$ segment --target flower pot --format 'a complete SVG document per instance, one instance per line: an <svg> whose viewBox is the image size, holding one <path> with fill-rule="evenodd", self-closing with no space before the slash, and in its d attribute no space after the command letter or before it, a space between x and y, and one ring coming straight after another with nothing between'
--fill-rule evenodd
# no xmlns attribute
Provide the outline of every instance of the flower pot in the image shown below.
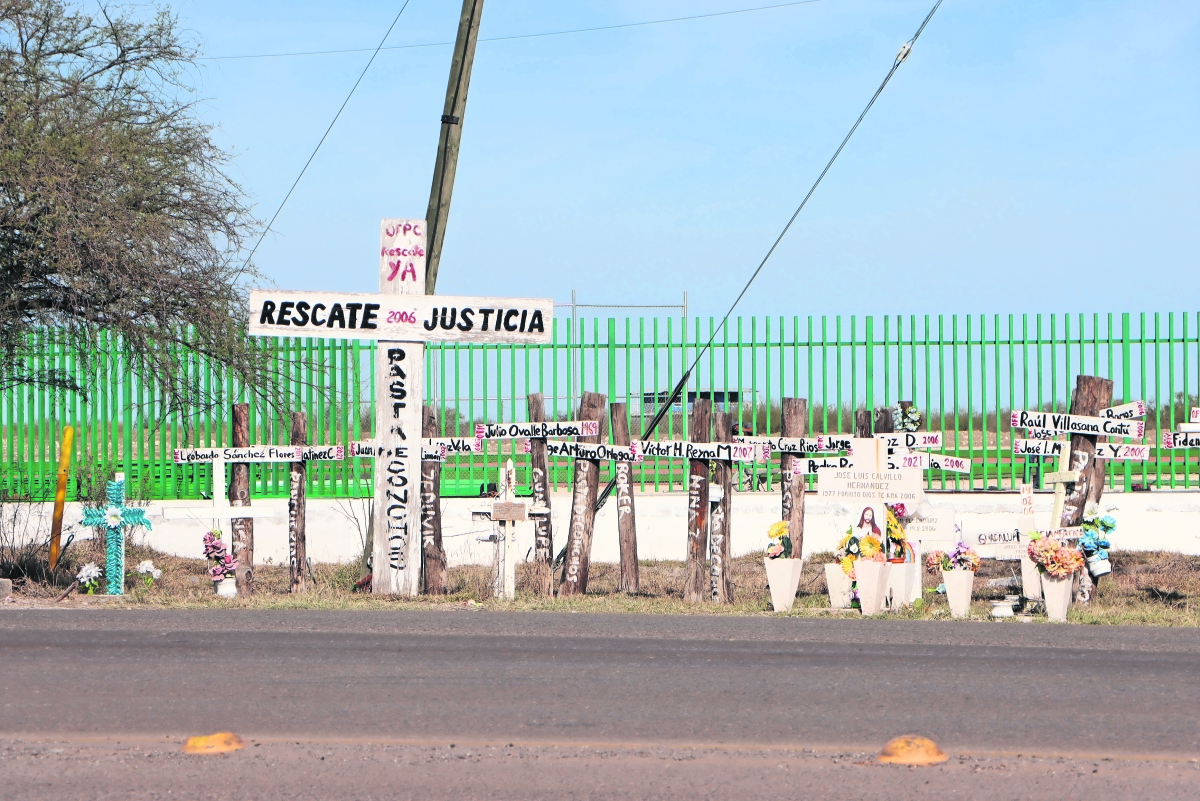
<svg viewBox="0 0 1200 801"><path fill-rule="evenodd" d="M237 596L236 581L232 576L218 581L214 582L217 596L225 598L233 598Z"/></svg>
<svg viewBox="0 0 1200 801"><path fill-rule="evenodd" d="M1010 618L1014 617L1014 601L1006 599L1005 600L993 601L990 602L992 606L991 616L995 618Z"/></svg>
<svg viewBox="0 0 1200 801"><path fill-rule="evenodd" d="M1087 568L1092 577L1096 578L1111 573L1111 563L1108 558L1101 558L1098 556L1087 557Z"/></svg>
<svg viewBox="0 0 1200 801"><path fill-rule="evenodd" d="M1031 601L1040 601L1042 597L1041 575L1036 564L1024 553L1021 558L1022 596Z"/></svg>
<svg viewBox="0 0 1200 801"><path fill-rule="evenodd" d="M946 592L952 616L956 618L964 618L969 617L972 592L975 573L968 570L954 569L942 571L943 582L946 586Z"/></svg>
<svg viewBox="0 0 1200 801"><path fill-rule="evenodd" d="M887 596L888 579L892 566L885 562L877 562L860 559L855 562L855 572L861 609L863 616L877 614L881 609Z"/></svg>
<svg viewBox="0 0 1200 801"><path fill-rule="evenodd" d="M845 609L850 608L851 600L852 582L849 576L845 573L840 564L825 564L825 575L827 583L831 608L838 609Z"/></svg>
<svg viewBox="0 0 1200 801"><path fill-rule="evenodd" d="M764 561L774 612L786 612L790 610L794 602L801 573L803 560L799 559L778 558L778 559L765 558Z"/></svg>
<svg viewBox="0 0 1200 801"><path fill-rule="evenodd" d="M1066 622L1068 609L1071 600L1073 588L1073 576L1058 578L1042 573L1041 578L1043 595L1047 614L1051 622Z"/></svg>
<svg viewBox="0 0 1200 801"><path fill-rule="evenodd" d="M921 596L921 564L913 562L896 563L889 561L890 567L885 595L890 601L890 607L894 609L906 605L910 605Z"/></svg>

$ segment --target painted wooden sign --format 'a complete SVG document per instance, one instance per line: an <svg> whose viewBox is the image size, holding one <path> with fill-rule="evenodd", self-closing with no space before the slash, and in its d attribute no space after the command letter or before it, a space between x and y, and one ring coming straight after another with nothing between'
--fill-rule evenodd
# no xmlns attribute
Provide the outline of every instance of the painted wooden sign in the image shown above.
<svg viewBox="0 0 1200 801"><path fill-rule="evenodd" d="M1200 423L1200 407L1195 407L1190 410L1190 422L1195 423Z"/></svg>
<svg viewBox="0 0 1200 801"><path fill-rule="evenodd" d="M222 460L229 462L290 462L303 460L304 447L298 446L252 446L241 447L190 449L174 449L174 463L184 464L212 462Z"/></svg>
<svg viewBox="0 0 1200 801"><path fill-rule="evenodd" d="M442 341L481 343L543 344L550 343L553 299L472 297L433 295L400 295L311 291L251 290L250 295L249 333L253 335L359 339L413 342Z"/></svg>
<svg viewBox="0 0 1200 801"><path fill-rule="evenodd" d="M824 468L839 468L844 469L854 467L853 458L846 456L836 456L834 457L824 457L816 458L812 457L800 458L792 457L793 475L819 475L819 471Z"/></svg>
<svg viewBox="0 0 1200 801"><path fill-rule="evenodd" d="M920 470L883 470L863 469L856 466L849 469L823 468L818 471L818 495L821 499L853 504L868 503L878 500L918 504L922 495Z"/></svg>
<svg viewBox="0 0 1200 801"><path fill-rule="evenodd" d="M1147 408L1145 402L1141 400L1131 402L1101 410L1099 416L1103 418L1112 419L1130 419L1138 417L1144 417L1147 413Z"/></svg>
<svg viewBox="0 0 1200 801"><path fill-rule="evenodd" d="M934 454L922 452L887 454L887 466L889 470L910 469L933 469L959 473L971 473L971 463L969 459L941 454Z"/></svg>
<svg viewBox="0 0 1200 801"><path fill-rule="evenodd" d="M300 446L302 459L299 461L340 461L345 459L345 448L341 445L313 445L311 446Z"/></svg>
<svg viewBox="0 0 1200 801"><path fill-rule="evenodd" d="M1162 447L1168 449L1178 449L1195 448L1200 447L1200 433L1183 431L1177 431L1173 432L1163 432L1162 437Z"/></svg>
<svg viewBox="0 0 1200 801"><path fill-rule="evenodd" d="M608 460L620 462L640 462L644 460L640 451L633 447L604 444L595 444L572 442L559 442L547 440L546 445L546 451L548 455L559 456L570 458L592 460ZM524 450L527 454L532 452L532 443L527 440L524 446Z"/></svg>
<svg viewBox="0 0 1200 801"><path fill-rule="evenodd" d="M476 438L458 437L442 437L440 438L425 438L421 439L422 453L422 461L444 461L448 455L460 453L481 453L483 449L482 441ZM375 457L381 455L381 450L376 440L352 441L349 451L350 457Z"/></svg>
<svg viewBox="0 0 1200 801"><path fill-rule="evenodd" d="M1145 421L1120 419L1113 419L1056 413L1015 410L1010 415L1011 427L1045 429L1076 434L1139 438L1144 437Z"/></svg>
<svg viewBox="0 0 1200 801"><path fill-rule="evenodd" d="M1028 439L1014 438L1013 443L1013 452L1015 456L1061 456L1069 445L1068 441L1054 441L1046 439Z"/></svg>
<svg viewBox="0 0 1200 801"><path fill-rule="evenodd" d="M942 432L896 432L875 434L874 438L885 440L887 448L896 449L909 449L942 448L943 444Z"/></svg>
<svg viewBox="0 0 1200 801"><path fill-rule="evenodd" d="M682 441L667 441L635 440L632 445L645 457L681 458L686 459L748 462L756 461L756 453L758 449L754 444L726 442L712 442L702 443Z"/></svg>
<svg viewBox="0 0 1200 801"><path fill-rule="evenodd" d="M1190 433L1200 433L1200 423L1192 423L1178 423L1179 431Z"/></svg>
<svg viewBox="0 0 1200 801"><path fill-rule="evenodd" d="M598 436L600 432L599 422L595 421L558 421L554 422L533 422L498 424L494 423L476 424L475 436L480 439L543 439L553 437L590 436Z"/></svg>
<svg viewBox="0 0 1200 801"><path fill-rule="evenodd" d="M1012 561L1019 560L1026 553L1028 545L1027 538L1019 529L1008 530L965 535L963 539L972 547L981 558L987 558Z"/></svg>
<svg viewBox="0 0 1200 801"><path fill-rule="evenodd" d="M1096 457L1113 460L1148 461L1151 457L1150 446L1139 444L1099 443L1096 446Z"/></svg>
<svg viewBox="0 0 1200 801"><path fill-rule="evenodd" d="M815 437L782 437L736 436L731 439L735 443L762 446L768 456L773 451L784 453L805 455L827 453L836 453L850 450L851 435L823 435Z"/></svg>

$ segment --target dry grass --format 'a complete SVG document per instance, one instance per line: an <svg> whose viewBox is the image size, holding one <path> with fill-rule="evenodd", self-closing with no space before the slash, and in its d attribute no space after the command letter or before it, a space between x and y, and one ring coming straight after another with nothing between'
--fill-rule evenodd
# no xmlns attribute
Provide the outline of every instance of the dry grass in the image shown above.
<svg viewBox="0 0 1200 801"><path fill-rule="evenodd" d="M179 558L134 545L128 555L128 566L151 558L164 575L150 590L130 578L123 603L170 608L330 609L419 609L478 604L493 610L560 611L659 614L756 615L772 613L761 553L731 560L735 602L728 605L684 603L682 593L685 570L683 562L643 562L640 567L641 593L632 596L618 592L618 565L593 564L586 596L567 598L544 598L531 593L532 566L517 565L517 598L510 602L490 598L491 570L481 566L464 566L450 569L448 596L395 599L352 590L359 577L357 564L315 565L311 591L300 596L288 593L287 568L263 564L256 569L257 593L230 601L216 598L203 560ZM1090 606L1072 606L1069 619L1078 623L1200 626L1200 609L1191 609L1191 598L1200 599L1200 558L1162 552L1116 552L1112 554L1114 573L1102 581ZM85 561L103 562L102 555L85 541L67 553L64 567L52 581L16 580L15 592L21 602L49 603L70 581L74 571ZM840 616L859 613L829 610L823 568L830 554L818 554L806 561L793 616ZM1017 563L986 561L976 578L972 615L987 620L991 601L1018 590L987 587L988 580L1020 574ZM926 575L924 605L883 616L908 619L946 619L949 609L944 597L932 591L938 580Z"/></svg>

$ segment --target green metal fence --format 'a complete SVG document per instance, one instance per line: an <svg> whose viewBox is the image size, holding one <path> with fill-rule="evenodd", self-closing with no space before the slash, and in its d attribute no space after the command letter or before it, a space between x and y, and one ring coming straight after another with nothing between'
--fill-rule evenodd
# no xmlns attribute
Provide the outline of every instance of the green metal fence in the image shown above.
<svg viewBox="0 0 1200 801"><path fill-rule="evenodd" d="M778 433L782 397L808 397L810 432L852 432L854 410L912 400L926 413L926 429L944 431L945 451L974 461L971 475L927 472L929 490L1008 490L1029 476L1030 461L1012 456L1007 412L1015 407L1066 411L1077 373L1104 375L1115 381L1114 404L1142 398L1148 405L1146 442L1154 446L1151 462L1110 462L1107 470L1111 487L1192 488L1199 478L1195 451L1160 451L1161 433L1184 421L1200 390L1200 313L1138 314L736 318L718 332L714 318L599 318L554 322L552 344L536 347L432 345L426 349L426 402L437 406L444 435L470 435L476 422L526 420L526 395L541 391L551 418L572 419L581 391L599 391L626 405L634 435L638 434L715 331L713 347L702 354L684 397L672 407L654 438L686 438L688 406L698 396L734 412L741 432ZM194 357L187 365L192 379L222 398L219 414L166 414L160 397L126 368L118 342L102 344L107 361L89 397L30 386L8 389L0 403L0 494L8 498L52 498L58 437L64 423L77 426L74 473L83 479L122 469L135 492L146 498L200 498L211 493L211 465L174 465L173 448L229 445L229 405L247 398L245 390L204 360ZM278 339L260 343L275 354L284 409L306 411L312 444L347 443L372 436L374 345L344 340ZM445 494L478 495L494 479L498 465L511 457L525 477L529 463L520 441L489 442L485 454L452 457L442 472ZM370 496L372 463L364 458L310 465L308 494L313 497ZM634 472L644 491L681 490L684 464L651 458ZM251 408L251 442L285 444L289 427L279 409ZM77 360L48 333L38 333L35 351L42 366L78 372ZM261 497L286 495L286 466L253 465L252 492ZM774 489L778 461L741 467L737 482L744 491ZM571 462L553 459L551 480L561 488L571 482Z"/></svg>

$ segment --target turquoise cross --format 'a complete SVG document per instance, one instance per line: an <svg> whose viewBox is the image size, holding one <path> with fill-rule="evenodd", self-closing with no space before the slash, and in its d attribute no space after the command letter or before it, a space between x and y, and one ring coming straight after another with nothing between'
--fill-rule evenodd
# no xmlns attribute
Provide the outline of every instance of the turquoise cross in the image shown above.
<svg viewBox="0 0 1200 801"><path fill-rule="evenodd" d="M125 484L123 474L118 473L115 481L109 481L106 486L107 506L103 508L85 508L82 525L89 527L103 527L107 528L106 543L106 563L107 595L122 595L124 590L125 554L123 531L124 526L143 526L148 529L152 528L144 508L125 507Z"/></svg>

